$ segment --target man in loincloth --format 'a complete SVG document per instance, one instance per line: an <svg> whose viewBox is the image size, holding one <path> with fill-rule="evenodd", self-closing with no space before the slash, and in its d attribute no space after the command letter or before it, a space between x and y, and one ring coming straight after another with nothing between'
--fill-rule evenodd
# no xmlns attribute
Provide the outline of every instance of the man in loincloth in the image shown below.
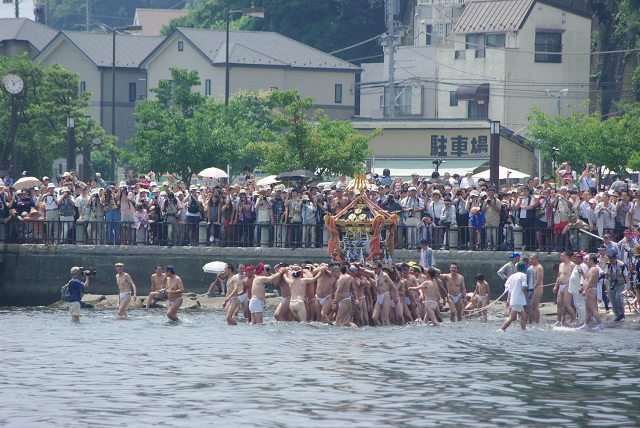
<svg viewBox="0 0 640 428"><path fill-rule="evenodd" d="M454 262L450 266L450 273L440 275L441 278L446 281L447 285L448 298L450 309L450 318L451 322L456 322L456 315L458 321L462 321L462 314L464 306L466 302L466 288L463 276L458 273L458 264Z"/></svg>
<svg viewBox="0 0 640 428"><path fill-rule="evenodd" d="M575 265L571 260L572 256L572 252L566 251L561 254L561 261L559 268L558 276L554 287L553 292L557 294L557 317L556 326L562 326L564 321L564 316L568 313L571 318L571 323L575 322L575 312L571 306L572 300L568 287L570 277Z"/></svg>
<svg viewBox="0 0 640 428"><path fill-rule="evenodd" d="M167 265L165 269L165 286L170 304L170 306L166 314L168 318L174 321L179 321L177 314L178 309L180 308L183 302L184 288L181 278L175 274L175 268L171 265Z"/></svg>
<svg viewBox="0 0 640 428"><path fill-rule="evenodd" d="M129 304L132 299L135 301L137 296L136 286L128 273L124 272L124 263L120 262L115 264L117 272L116 279L119 291L119 304L118 317L127 317L128 315L127 309Z"/></svg>
<svg viewBox="0 0 640 428"><path fill-rule="evenodd" d="M426 314L423 320L424 324L430 321L436 326L441 326L435 313L439 308L440 291L437 282L435 281L436 273L435 269L431 268L427 268L427 280L420 285L407 287L407 290L423 290L424 296L425 298Z"/></svg>
<svg viewBox="0 0 640 428"><path fill-rule="evenodd" d="M538 254L534 253L529 256L530 262L530 267L535 273L536 282L535 283L534 293L532 297L532 303L533 325L538 326L540 322L540 311L539 306L541 298L543 294L544 270L543 266L539 262L539 258Z"/></svg>
<svg viewBox="0 0 640 428"><path fill-rule="evenodd" d="M275 312L274 317L277 321L293 321L293 316L291 313L289 306L289 302L291 297L291 293L290 288L288 283L282 275L281 277L274 281L274 285L280 287L282 300L277 307ZM282 270L286 272L289 265L286 263L280 262L275 267L275 272Z"/></svg>
<svg viewBox="0 0 640 428"><path fill-rule="evenodd" d="M238 273L232 276L227 285L227 295L222 305L223 308L227 308L226 318L229 325L237 325L237 321L234 317L235 312L242 305L238 297L240 295L244 295L246 299L246 294L244 291L244 273L247 266L243 263L238 263ZM231 267L231 272L233 272L233 266L229 264L226 265Z"/></svg>
<svg viewBox="0 0 640 428"><path fill-rule="evenodd" d="M252 265L246 267L245 272L245 277L242 279L243 283L243 293L238 295L238 300L240 300L242 296L246 296L239 310L242 310L246 320L247 320L247 323L250 323L251 317L249 307L249 299L251 292L253 281L255 278L255 267Z"/></svg>
<svg viewBox="0 0 640 428"><path fill-rule="evenodd" d="M327 267L322 267L314 277L310 278L304 278L303 274L303 270L299 265L295 265L292 267L288 268L291 276L287 275L283 276L288 283L291 291L291 299L289 303L289 307L296 321L307 321L306 305L304 300L305 298L307 284L315 282L323 274Z"/></svg>
<svg viewBox="0 0 640 428"><path fill-rule="evenodd" d="M335 290L337 280L340 276L340 268L339 264L334 263L329 265L328 269L323 271L323 274L318 278L316 292L316 300L313 302L316 308L316 312L320 314L320 321L324 323L331 323L330 318L333 301L333 297ZM316 275L319 272L322 266L315 269L312 274Z"/></svg>
<svg viewBox="0 0 640 428"><path fill-rule="evenodd" d="M569 291L571 298L576 309L576 321L572 322L572 326L576 326L579 324L584 324L586 320L586 304L583 292L583 285L588 273L588 267L584 261L583 255L580 253L575 253L572 260L575 266L570 276L568 291Z"/></svg>
<svg viewBox="0 0 640 428"><path fill-rule="evenodd" d="M475 277L476 281L476 288L473 294L472 299L475 297L477 298L477 307L484 321L487 322L488 318L487 310L483 308L489 305L490 301L490 287L483 274L479 274Z"/></svg>
<svg viewBox="0 0 640 428"><path fill-rule="evenodd" d="M252 283L251 290L251 298L249 303L249 307L251 316L251 324L261 324L264 322L263 315L266 302L266 290L265 285L278 279L284 274L285 270L281 269L272 276L268 276L271 270L271 268L267 265L260 263L255 272L255 276Z"/></svg>
<svg viewBox="0 0 640 428"><path fill-rule="evenodd" d="M597 325L592 329L597 330L605 329L598 309L597 294L600 276L600 271L597 266L598 262L598 255L592 253L587 256L587 260L586 262L588 269L587 277L584 283L583 294L585 296L586 318L584 325L579 328L584 330L589 329L589 325L592 317L596 320Z"/></svg>
<svg viewBox="0 0 640 428"><path fill-rule="evenodd" d="M159 301L167 299L165 284L165 278L164 269L162 265L156 265L155 269L155 273L151 275L151 291L147 299L145 306L147 310L157 299Z"/></svg>
<svg viewBox="0 0 640 428"><path fill-rule="evenodd" d="M375 326L379 326L381 325L386 326L390 325L389 319L390 301L390 290L392 286L392 281L388 274L383 271L383 266L381 262L376 262L374 265L374 269L372 272L374 275L376 283L376 289L377 295L372 317Z"/></svg>
<svg viewBox="0 0 640 428"><path fill-rule="evenodd" d="M349 268L345 265L341 265L340 270L341 274L337 280L335 296L336 312L336 325L353 326L357 326L351 322L350 317L352 310L352 306L351 302L356 287L354 278L351 274L346 272ZM359 305L358 300L354 304ZM357 269L354 265L353 268Z"/></svg>

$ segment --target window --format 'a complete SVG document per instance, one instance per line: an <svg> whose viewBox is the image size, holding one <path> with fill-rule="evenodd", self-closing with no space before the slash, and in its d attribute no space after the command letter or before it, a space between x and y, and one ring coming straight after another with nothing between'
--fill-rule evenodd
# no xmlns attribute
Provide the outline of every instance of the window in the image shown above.
<svg viewBox="0 0 640 428"><path fill-rule="evenodd" d="M338 104L342 103L342 84L335 84L335 103Z"/></svg>
<svg viewBox="0 0 640 428"><path fill-rule="evenodd" d="M182 52L184 49L184 43L183 41L179 41L178 44L178 51Z"/></svg>
<svg viewBox="0 0 640 428"><path fill-rule="evenodd" d="M506 35L504 34L486 34L485 45L488 47L504 48L506 45Z"/></svg>
<svg viewBox="0 0 640 428"><path fill-rule="evenodd" d="M431 24L427 24L429 25L426 25L426 39L425 44L427 45L431 45L432 43L432 37L431 37L433 33L433 27Z"/></svg>
<svg viewBox="0 0 640 428"><path fill-rule="evenodd" d="M536 52L535 57L535 62L556 63L562 63L562 58L561 54L562 50L562 33L558 32L536 32L535 49Z"/></svg>
<svg viewBox="0 0 640 428"><path fill-rule="evenodd" d="M395 89L396 98L395 96L395 111L397 115L422 115L422 86L418 85L413 86L397 87Z"/></svg>
<svg viewBox="0 0 640 428"><path fill-rule="evenodd" d="M468 119L484 119L488 118L488 103L482 103L475 101L468 101Z"/></svg>
<svg viewBox="0 0 640 428"><path fill-rule="evenodd" d="M80 84L80 92L85 92L86 90L86 83L85 81L81 81Z"/></svg>
<svg viewBox="0 0 640 428"><path fill-rule="evenodd" d="M205 96L211 96L211 81L210 79L206 79L205 82Z"/></svg>
<svg viewBox="0 0 640 428"><path fill-rule="evenodd" d="M129 102L135 102L136 100L137 92L136 87L136 83L132 82L130 82L129 85Z"/></svg>
<svg viewBox="0 0 640 428"><path fill-rule="evenodd" d="M450 106L458 106L457 91L450 91Z"/></svg>
<svg viewBox="0 0 640 428"><path fill-rule="evenodd" d="M479 49L484 47L485 45L484 40L485 42L485 34L466 34L465 40L466 44L465 48L468 49Z"/></svg>

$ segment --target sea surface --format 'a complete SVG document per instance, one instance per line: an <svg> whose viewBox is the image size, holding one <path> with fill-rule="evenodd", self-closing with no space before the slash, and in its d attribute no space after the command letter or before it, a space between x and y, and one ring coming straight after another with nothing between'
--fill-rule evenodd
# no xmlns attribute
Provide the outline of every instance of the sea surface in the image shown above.
<svg viewBox="0 0 640 428"><path fill-rule="evenodd" d="M269 315L265 325L228 327L221 312L182 311L180 322L169 322L161 310L132 310L130 320L117 320L116 310L83 309L80 324L71 323L69 313L64 309L25 308L0 310L0 426L17 427L314 427L545 426L549 427L618 426L640 426L640 325L628 320L625 327L593 332L547 326L522 332L516 324L505 333L497 331L503 319L492 319L486 324L475 320L435 327L421 325L381 328L345 328L315 324L275 323Z"/></svg>

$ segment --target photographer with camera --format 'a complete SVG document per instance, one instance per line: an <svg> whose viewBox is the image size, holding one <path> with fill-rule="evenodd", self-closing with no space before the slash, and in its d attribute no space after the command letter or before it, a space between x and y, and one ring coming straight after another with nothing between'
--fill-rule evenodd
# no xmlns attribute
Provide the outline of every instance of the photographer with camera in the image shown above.
<svg viewBox="0 0 640 428"><path fill-rule="evenodd" d="M70 272L72 279L69 284L69 290L72 298L69 304L69 309L71 316L71 320L74 322L80 322L80 310L83 293L84 288L88 288L90 284L90 280L91 272L80 267L75 266L71 268ZM86 279L84 283L79 279L81 275L86 275Z"/></svg>
<svg viewBox="0 0 640 428"><path fill-rule="evenodd" d="M107 243L112 245L119 244L120 240L120 213L118 200L115 193L115 186L113 183L108 187L106 188L103 200L104 207L105 205L107 228Z"/></svg>
<svg viewBox="0 0 640 428"><path fill-rule="evenodd" d="M61 195L58 200L59 212L59 218L62 223L62 232L59 243L63 243L67 242L71 244L72 238L73 225L75 220L75 200L71 194L71 190L67 188L61 188Z"/></svg>

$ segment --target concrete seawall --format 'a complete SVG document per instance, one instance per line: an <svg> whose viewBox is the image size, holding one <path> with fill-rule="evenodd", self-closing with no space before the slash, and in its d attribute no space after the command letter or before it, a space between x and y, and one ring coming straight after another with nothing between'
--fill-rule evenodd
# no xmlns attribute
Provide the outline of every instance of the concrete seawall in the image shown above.
<svg viewBox="0 0 640 428"><path fill-rule="evenodd" d="M0 306L25 306L48 305L60 299L60 289L70 278L69 271L72 266L94 267L98 275L91 277L91 294L113 294L117 292L114 262L124 262L126 271L131 275L139 290L140 295L148 294L150 287L150 278L156 264L173 264L177 274L182 277L187 292L205 293L215 276L202 272L202 266L208 262L216 260L235 263L242 262L249 264L265 263L273 265L279 262L298 263L306 261L330 262L326 249L238 248L199 247L114 246L2 244L0 248ZM495 273L508 260L509 252L434 251L437 264L444 272L448 272L449 263L456 262L460 264L460 271L465 277L468 291L475 287L474 275L482 272L491 286L493 298L503 293L503 282ZM553 265L559 262L559 253L549 254L540 254L540 260L545 269L545 284L555 281L555 275L552 270ZM419 251L397 250L394 256L395 262L418 261ZM551 287L547 287L543 300L550 300L552 296Z"/></svg>

